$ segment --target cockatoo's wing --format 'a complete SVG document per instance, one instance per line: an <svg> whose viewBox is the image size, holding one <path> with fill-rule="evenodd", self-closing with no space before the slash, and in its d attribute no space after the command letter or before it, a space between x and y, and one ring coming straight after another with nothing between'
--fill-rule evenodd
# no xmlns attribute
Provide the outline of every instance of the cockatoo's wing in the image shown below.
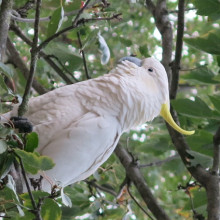
<svg viewBox="0 0 220 220"><path fill-rule="evenodd" d="M46 172L46 175L53 179L61 182L62 186L65 186L70 184L84 179L91 175L112 153L119 139L121 132L118 126L118 122L116 118L112 117L105 117L105 118L94 113L88 113L79 120L71 124L57 135L52 140L46 147L42 149L40 153L52 157L56 165L53 169Z"/></svg>

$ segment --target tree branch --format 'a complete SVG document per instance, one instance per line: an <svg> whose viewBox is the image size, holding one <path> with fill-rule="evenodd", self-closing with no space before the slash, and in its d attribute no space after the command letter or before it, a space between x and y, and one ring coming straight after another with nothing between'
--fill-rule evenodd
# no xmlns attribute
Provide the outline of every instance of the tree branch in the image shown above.
<svg viewBox="0 0 220 220"><path fill-rule="evenodd" d="M23 7L18 9L17 11L13 10L11 15L11 19L15 21L27 23L34 23L35 21L35 19L27 18L20 17L19 14L27 13L26 12L26 11L30 9L28 8L31 7L32 0L29 0L31 1L27 1L31 3L27 7L23 6L25 7ZM65 11L64 16L67 17L72 15L76 15L77 14L79 10L72 10L74 11L66 12ZM40 22L49 21L51 20L51 16L47 16L49 17L41 17L39 20ZM102 0L98 0L93 3L89 3L87 8L92 8L94 4L95 4L101 1ZM26 10L25 12L23 12L23 8ZM19 11L22 10L22 12Z"/></svg>
<svg viewBox="0 0 220 220"><path fill-rule="evenodd" d="M44 59L56 72L66 83L67 84L73 84L73 81L65 74L63 72L57 64L51 59L50 55L46 55L42 50L39 54L40 54L40 56L44 58Z"/></svg>
<svg viewBox="0 0 220 220"><path fill-rule="evenodd" d="M30 197L34 213L35 214L37 218L36 220L42 220L41 213L40 215L40 210L38 208L36 203L34 199L34 197L31 191L30 186L28 182L26 174L23 163L21 157L17 154L15 152L15 154L19 161L21 167L21 171L26 185L28 193Z"/></svg>
<svg viewBox="0 0 220 220"><path fill-rule="evenodd" d="M79 24L78 25L78 20L80 16L88 5L91 0L87 0L83 7L79 10L73 22L72 21L72 25L58 32L51 36L41 43L38 47L38 51L39 51L46 46L49 42L58 37L62 34L68 31L77 28Z"/></svg>
<svg viewBox="0 0 220 220"><path fill-rule="evenodd" d="M28 79L29 71L28 67L26 65L20 56L18 52L13 44L9 38L7 40L7 46L8 54L10 62L12 62L22 73L26 79ZM47 92L48 92L42 85L38 83L38 82L34 77L33 82L33 87L39 94L43 94Z"/></svg>
<svg viewBox="0 0 220 220"><path fill-rule="evenodd" d="M156 166L160 166L165 163L173 160L179 158L179 155L175 155L171 156L163 160L161 160L153 162L146 164L141 164L140 163L139 168L149 167Z"/></svg>
<svg viewBox="0 0 220 220"><path fill-rule="evenodd" d="M56 63L52 60L50 56L46 54L42 51L40 51L39 55L44 58L44 59L54 70L67 84L72 84L73 82L67 77ZM32 42L29 38L25 36L19 28L19 27L14 24L11 24L10 29L26 43L30 46L32 46Z"/></svg>
<svg viewBox="0 0 220 220"><path fill-rule="evenodd" d="M75 29L80 26L88 22L93 21L109 20L118 19L118 18L121 14L122 13L117 13L119 14L116 14L110 17L91 18L89 19L81 19L76 22L72 22L74 23L72 25L67 27L51 36L41 43L38 47L38 51L42 50L48 43L58 37L62 34L68 31Z"/></svg>
<svg viewBox="0 0 220 220"><path fill-rule="evenodd" d="M41 4L41 0L37 0L36 11L35 15L34 34L33 42L31 52L31 62L30 67L29 78L28 78L22 102L18 109L18 116L23 116L27 110L27 106L29 99L29 95L32 85L35 72L36 68L37 61L39 52L37 49L38 41L38 34L40 11Z"/></svg>
<svg viewBox="0 0 220 220"><path fill-rule="evenodd" d="M143 208L132 194L130 191L129 185L128 187L127 185L127 190L129 195L131 198L136 204L145 214L147 216L152 220L154 220L148 212Z"/></svg>
<svg viewBox="0 0 220 220"><path fill-rule="evenodd" d="M107 187L100 185L97 184L95 180L90 180L92 181L85 180L85 182L91 186L92 186L99 189L104 192L108 193L114 196L115 198L117 195L117 193L113 190Z"/></svg>
<svg viewBox="0 0 220 220"><path fill-rule="evenodd" d="M184 25L184 17L185 5L185 1L183 0L179 0L178 7L178 16L177 27L178 25L177 32L176 48L175 53L175 59L173 63L172 64L172 80L170 92L170 97L171 99L175 99L177 93L179 81L179 75L180 67L182 52L183 43Z"/></svg>
<svg viewBox="0 0 220 220"><path fill-rule="evenodd" d="M0 61L3 61L3 59L5 52L7 39L9 26L10 24L11 12L13 4L13 0L2 0L0 11Z"/></svg>
<svg viewBox="0 0 220 220"><path fill-rule="evenodd" d="M59 59L59 58L54 55L46 55L45 53L41 52L40 51L40 56L47 56L47 60L48 59L54 63L59 69L59 71L63 71L55 64L57 63L53 62L53 59L55 59L66 73L68 73L70 77L74 79L75 82L79 82L79 80L77 80L74 76L66 67ZM71 84L75 83L71 81L72 82ZM52 64L51 67L53 68ZM50 64L49 61L48 64ZM55 68L54 69L55 71Z"/></svg>
<svg viewBox="0 0 220 220"><path fill-rule="evenodd" d="M157 1L157 5L155 6L151 0L146 0L146 4L147 8L152 14L155 20L155 22L156 26L160 33L162 37L162 46L163 50L162 57L162 63L164 66L168 75L169 83L171 82L171 71L170 66L172 55L172 49L173 33L172 26L169 20L167 7L166 6L166 0L159 0Z"/></svg>
<svg viewBox="0 0 220 220"><path fill-rule="evenodd" d="M217 175L219 173L220 157L220 127L219 127L216 133L213 138L214 151L213 156L213 163L212 172Z"/></svg>
<svg viewBox="0 0 220 220"><path fill-rule="evenodd" d="M85 72L86 76L87 79L91 79L90 75L89 75L86 63L86 60L84 50L81 48L83 47L82 44L79 31L78 30L77 35L80 48L80 51L82 55L84 67Z"/></svg>
<svg viewBox="0 0 220 220"><path fill-rule="evenodd" d="M139 169L138 165L134 163L133 159L126 149L124 148L119 144L118 144L114 152L117 156L124 167L126 171L126 174L132 182L133 182L144 201L147 206L154 216L159 220L171 220L168 216L164 211L159 205L150 190L144 178Z"/></svg>

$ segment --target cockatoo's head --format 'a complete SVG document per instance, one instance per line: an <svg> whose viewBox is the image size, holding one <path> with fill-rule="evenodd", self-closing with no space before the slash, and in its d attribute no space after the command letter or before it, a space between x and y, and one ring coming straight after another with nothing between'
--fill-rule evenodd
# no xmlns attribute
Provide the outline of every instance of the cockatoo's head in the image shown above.
<svg viewBox="0 0 220 220"><path fill-rule="evenodd" d="M160 110L160 115L164 118L166 122L170 124L174 129L183 134L188 135L194 134L194 131L188 131L184 130L177 125L173 119L170 113L170 109L169 90L167 74L164 67L163 66L159 61L153 58L146 58L142 60L139 59L135 57L125 57L119 60L119 62L121 62L127 60L135 64L140 67L144 68L148 75L148 84L156 84L157 86L157 95L160 96L160 105L161 103Z"/></svg>

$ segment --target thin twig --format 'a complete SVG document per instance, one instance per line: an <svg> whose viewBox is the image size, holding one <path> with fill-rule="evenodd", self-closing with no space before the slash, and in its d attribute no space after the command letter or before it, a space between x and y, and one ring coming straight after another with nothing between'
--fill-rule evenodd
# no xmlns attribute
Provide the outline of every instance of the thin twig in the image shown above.
<svg viewBox="0 0 220 220"><path fill-rule="evenodd" d="M217 175L219 171L220 159L220 127L219 127L216 133L213 138L214 151L213 154L213 161L212 172Z"/></svg>
<svg viewBox="0 0 220 220"><path fill-rule="evenodd" d="M19 53L9 38L7 40L7 48L9 61L16 67L20 70L26 79L28 79L29 74L29 70L27 66L22 59ZM46 88L44 88L34 77L33 81L33 85L32 83L34 89L40 94L44 94L44 93L48 92Z"/></svg>
<svg viewBox="0 0 220 220"><path fill-rule="evenodd" d="M85 180L85 181L87 184L99 189L104 192L108 193L114 196L115 198L117 195L117 193L113 190L104 186L99 185L93 180L89 181Z"/></svg>
<svg viewBox="0 0 220 220"><path fill-rule="evenodd" d="M42 220L40 213L40 212L37 207L37 205L34 199L34 197L30 188L30 186L28 182L25 170L23 163L23 162L20 156L14 152L15 155L18 159L21 167L21 171L26 185L28 193L30 197L34 213L36 215L37 219L38 220Z"/></svg>
<svg viewBox="0 0 220 220"><path fill-rule="evenodd" d="M48 57L50 61L51 59L49 58L54 58L56 60L66 73L68 73L70 77L74 79L75 82L79 82L79 80L74 77L74 76L66 67L60 60L57 56L53 55L47 55L47 59ZM71 85L73 83L72 81ZM40 54L41 56L41 51Z"/></svg>
<svg viewBox="0 0 220 220"><path fill-rule="evenodd" d="M87 0L83 7L79 10L73 22L72 21L72 25L58 32L51 36L41 43L38 47L38 51L39 51L47 45L48 43L62 34L68 31L76 28L77 26L78 28L78 20L80 16L88 5L91 0Z"/></svg>
<svg viewBox="0 0 220 220"><path fill-rule="evenodd" d="M29 96L33 81L34 75L35 73L38 56L39 51L37 50L38 40L39 24L40 10L41 4L41 0L37 0L36 11L35 15L34 34L33 43L31 51L31 60L29 77L27 82L22 102L18 109L18 116L23 116L24 114L27 110L27 105L29 100Z"/></svg>
<svg viewBox="0 0 220 220"><path fill-rule="evenodd" d="M42 50L39 54L40 56L44 58L44 59L56 72L65 82L67 84L73 84L73 81L70 79L69 78L56 63L51 59L51 55L46 55Z"/></svg>
<svg viewBox="0 0 220 220"><path fill-rule="evenodd" d="M39 56L44 58L44 59L55 71L67 84L71 84L73 83L63 72L59 67L50 57L52 55L48 55L46 54L42 51L40 51ZM23 33L20 29L19 27L14 24L11 24L10 29L26 43L30 46L34 45L33 44L31 40L25 35ZM33 81L33 85L34 87L34 83Z"/></svg>
<svg viewBox="0 0 220 220"><path fill-rule="evenodd" d="M175 155L171 156L163 160L161 160L153 162L147 164L143 164L139 165L139 168L149 167L156 166L160 166L165 163L173 160L179 158L179 155Z"/></svg>
<svg viewBox="0 0 220 220"><path fill-rule="evenodd" d="M45 47L48 43L58 37L62 34L68 31L75 29L80 26L88 22L94 21L109 20L118 19L121 14L122 13L117 13L119 14L116 14L110 17L91 18L89 19L80 19L80 20L76 22L76 24L69 26L58 32L51 36L41 43L38 47L38 51L39 51Z"/></svg>
<svg viewBox="0 0 220 220"><path fill-rule="evenodd" d="M154 220L154 218L143 208L132 194L130 191L129 186L127 188L128 193L131 198L142 211L152 220Z"/></svg>
<svg viewBox="0 0 220 220"><path fill-rule="evenodd" d="M83 46L81 40L79 30L77 33L77 36L80 48L80 51L82 55L84 67L86 77L88 78L86 79L91 79L91 78L88 72L86 61L84 50L82 48Z"/></svg>
<svg viewBox="0 0 220 220"><path fill-rule="evenodd" d="M34 23L35 21L35 19L27 18L23 18L19 16L19 12L18 12L14 10L13 9L11 16L12 20L20 22L29 23ZM74 11L66 12L65 11L64 16L67 17L77 14L77 12L80 10L72 10ZM49 17L41 17L39 20L40 22L49 21L51 20L51 16L47 16ZM93 5L101 1L102 0L98 0L93 3L88 5L89 7L86 8L92 8L93 6L91 5Z"/></svg>
<svg viewBox="0 0 220 220"><path fill-rule="evenodd" d="M147 184L146 181L141 173L139 168L135 162L134 161L130 153L124 148L119 144L118 144L114 152L117 156L124 167L126 171L126 174L129 178L134 184L144 201L147 206L152 213L155 217L157 219L170 220L170 218L169 217L158 203Z"/></svg>
<svg viewBox="0 0 220 220"><path fill-rule="evenodd" d="M168 11L168 13L178 13L180 11L178 10L172 10ZM197 10L197 8L186 8L185 11L186 13L186 11Z"/></svg>

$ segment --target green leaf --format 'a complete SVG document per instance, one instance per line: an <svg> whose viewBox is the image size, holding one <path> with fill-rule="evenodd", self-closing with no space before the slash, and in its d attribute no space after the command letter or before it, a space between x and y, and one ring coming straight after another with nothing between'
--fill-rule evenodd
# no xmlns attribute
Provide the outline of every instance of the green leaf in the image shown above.
<svg viewBox="0 0 220 220"><path fill-rule="evenodd" d="M220 55L220 30L218 29L216 30L212 30L207 33L204 35L200 37L190 38L185 38L185 42L192 46L193 47L211 54Z"/></svg>
<svg viewBox="0 0 220 220"><path fill-rule="evenodd" d="M3 72L7 77L11 78L13 76L13 72L11 68L3 63L1 61L0 63L0 72Z"/></svg>
<svg viewBox="0 0 220 220"><path fill-rule="evenodd" d="M203 84L218 84L219 82L213 79L215 78L213 77L217 76L208 68L206 67L208 66L201 66L196 69L191 71L189 74L185 74L181 76L181 78L189 81L190 82L192 81L190 80L195 80Z"/></svg>
<svg viewBox="0 0 220 220"><path fill-rule="evenodd" d="M5 83L4 78L2 74L0 74L0 87L9 93L11 93L10 90Z"/></svg>
<svg viewBox="0 0 220 220"><path fill-rule="evenodd" d="M34 152L34 151L38 146L38 142L39 142L38 138L38 134L35 132L31 132L33 133L29 133L26 138L27 138L26 141L27 139L25 147L25 151L30 152Z"/></svg>
<svg viewBox="0 0 220 220"><path fill-rule="evenodd" d="M200 165L205 168L211 167L213 162L213 158L209 156L205 155L195 151L189 150L187 150L187 153L191 155L192 157L193 155L193 159L190 159L191 166L197 167L195 166Z"/></svg>
<svg viewBox="0 0 220 220"><path fill-rule="evenodd" d="M0 154L4 153L7 149L7 145L5 141L1 140L0 141Z"/></svg>
<svg viewBox="0 0 220 220"><path fill-rule="evenodd" d="M220 112L220 95L212 95L214 96L209 96L210 99L216 109L216 110Z"/></svg>
<svg viewBox="0 0 220 220"><path fill-rule="evenodd" d="M57 203L52 199L46 198L44 201L43 206L42 204L41 214L43 219L46 220L60 220L61 218L61 209Z"/></svg>
<svg viewBox="0 0 220 220"><path fill-rule="evenodd" d="M149 53L148 52L148 48L146 44L145 44L141 46L140 45L139 50L142 56L143 55L145 57L150 57Z"/></svg>
<svg viewBox="0 0 220 220"><path fill-rule="evenodd" d="M47 170L51 169L55 165L51 158L50 158L46 156L40 156L34 153L23 151L25 150L15 149L16 154L18 154L21 158L24 164L25 170L30 173L33 174L38 174L36 173L40 170Z"/></svg>
<svg viewBox="0 0 220 220"><path fill-rule="evenodd" d="M90 32L88 36L84 42L84 44L82 48L83 49L84 49L91 46L92 44L93 46L93 42L96 40L97 36L97 35L99 31L98 29L94 29L94 30Z"/></svg>
<svg viewBox="0 0 220 220"><path fill-rule="evenodd" d="M197 14L201 15L205 15L210 17L213 20L212 18L220 18L219 13L220 15L220 2L217 0L194 0L194 4L197 9L198 9Z"/></svg>
<svg viewBox="0 0 220 220"><path fill-rule="evenodd" d="M69 12L67 11L70 11L79 10L81 5L81 0L74 0L73 2L69 2L65 7L64 5L65 11Z"/></svg>
<svg viewBox="0 0 220 220"><path fill-rule="evenodd" d="M48 38L53 35L58 31L62 24L64 16L64 11L62 6L58 8L54 11L54 12L51 17L51 19L48 25L47 32L47 36Z"/></svg>
<svg viewBox="0 0 220 220"><path fill-rule="evenodd" d="M186 137L187 142L193 151L195 151L199 152L208 156L213 156L213 134L207 131L203 130L197 130L197 131L194 135Z"/></svg>
<svg viewBox="0 0 220 220"><path fill-rule="evenodd" d="M198 97L195 97L195 101L194 101L187 99L181 99L173 100L171 101L172 105L178 113L188 116L198 118L206 118L219 119L220 115L216 114L216 112L212 111L205 102Z"/></svg>
<svg viewBox="0 0 220 220"><path fill-rule="evenodd" d="M130 47L132 45L132 41L130 39L122 38L124 37L119 37L118 40L127 47Z"/></svg>
<svg viewBox="0 0 220 220"><path fill-rule="evenodd" d="M0 179L4 178L8 173L10 170L12 164L14 160L14 156L10 153L8 153L7 151L2 154L0 154Z"/></svg>
<svg viewBox="0 0 220 220"><path fill-rule="evenodd" d="M32 207L33 209L31 200L29 194L30 193L24 193L20 195L19 195L24 201L25 208L26 207L31 209ZM32 191L32 194L35 200L35 202L37 202L38 204L39 199L47 196L50 196L50 194L46 192L40 191Z"/></svg>
<svg viewBox="0 0 220 220"><path fill-rule="evenodd" d="M65 66L67 67L66 68L71 71L74 71L82 65L83 61L81 57L77 54L69 50L69 49L66 45L59 43L51 43L46 49L47 54L54 54L64 65L67 63L69 64Z"/></svg>

